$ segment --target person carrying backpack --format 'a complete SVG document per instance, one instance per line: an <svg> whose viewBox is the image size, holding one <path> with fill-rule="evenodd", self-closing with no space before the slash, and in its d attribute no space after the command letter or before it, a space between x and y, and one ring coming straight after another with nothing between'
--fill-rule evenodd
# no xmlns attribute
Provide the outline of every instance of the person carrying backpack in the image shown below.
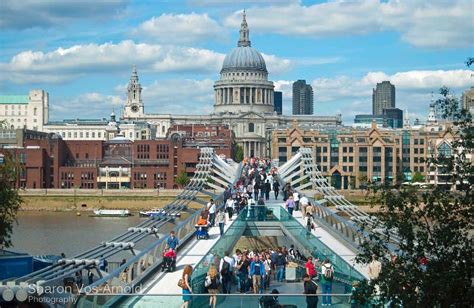
<svg viewBox="0 0 474 308"><path fill-rule="evenodd" d="M328 305L328 306L332 304L331 298L332 288L332 284L334 277L334 270L333 266L330 262L328 258L323 263L322 267L321 268L321 272L322 294L323 292L322 301L322 305L324 306Z"/></svg>
<svg viewBox="0 0 474 308"><path fill-rule="evenodd" d="M224 294L230 294L231 292L231 285L233 273L232 271L234 267L234 259L226 254L221 260L219 265L220 273L222 281L222 290Z"/></svg>

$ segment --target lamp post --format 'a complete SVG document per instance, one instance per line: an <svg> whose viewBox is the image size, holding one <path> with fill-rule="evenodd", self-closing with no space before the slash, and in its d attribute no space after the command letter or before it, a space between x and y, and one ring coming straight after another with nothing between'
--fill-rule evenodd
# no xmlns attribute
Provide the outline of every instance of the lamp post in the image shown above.
<svg viewBox="0 0 474 308"><path fill-rule="evenodd" d="M157 175L157 197L159 196L160 184L161 186L160 181L160 173L157 173L156 177Z"/></svg>

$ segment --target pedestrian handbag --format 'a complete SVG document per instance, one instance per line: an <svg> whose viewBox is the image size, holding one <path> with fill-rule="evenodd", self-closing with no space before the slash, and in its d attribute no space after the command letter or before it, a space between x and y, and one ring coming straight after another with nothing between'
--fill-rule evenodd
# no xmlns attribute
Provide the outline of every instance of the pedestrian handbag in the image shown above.
<svg viewBox="0 0 474 308"><path fill-rule="evenodd" d="M210 286L211 286L212 282L212 280L210 276L206 276L205 282L205 286L206 288Z"/></svg>
<svg viewBox="0 0 474 308"><path fill-rule="evenodd" d="M187 287L183 278L181 278L181 280L180 278L177 285L181 288L184 289L187 289Z"/></svg>

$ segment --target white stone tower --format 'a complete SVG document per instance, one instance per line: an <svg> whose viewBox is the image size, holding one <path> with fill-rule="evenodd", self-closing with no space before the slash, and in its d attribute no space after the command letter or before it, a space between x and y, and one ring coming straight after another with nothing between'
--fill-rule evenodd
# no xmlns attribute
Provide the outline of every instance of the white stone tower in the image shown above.
<svg viewBox="0 0 474 308"><path fill-rule="evenodd" d="M141 95L142 88L139 82L138 75L135 64L133 67L132 73L127 89L127 99L126 103L124 107L123 118L128 119L141 118L144 114L144 107Z"/></svg>

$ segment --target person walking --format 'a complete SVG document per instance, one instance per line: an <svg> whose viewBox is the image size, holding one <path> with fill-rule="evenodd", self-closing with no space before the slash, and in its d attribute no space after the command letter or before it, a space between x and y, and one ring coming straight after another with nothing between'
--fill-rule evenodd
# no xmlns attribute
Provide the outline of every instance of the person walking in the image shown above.
<svg viewBox="0 0 474 308"><path fill-rule="evenodd" d="M183 270L182 276L178 283L178 286L182 288L182 295L183 303L180 308L188 308L190 302L192 298L191 296L192 292L191 284L190 282L193 269L191 265L186 265L184 269Z"/></svg>
<svg viewBox="0 0 474 308"><path fill-rule="evenodd" d="M219 289L219 276L216 268L215 265L211 265L209 268L207 275L205 279L205 287L210 295L209 302L209 307L211 308L215 308L217 303L217 298L216 294L220 293L219 292L218 287Z"/></svg>
<svg viewBox="0 0 474 308"><path fill-rule="evenodd" d="M275 200L277 200L278 199L280 186L279 181L278 183L277 179L274 179L273 184L273 188Z"/></svg>
<svg viewBox="0 0 474 308"><path fill-rule="evenodd" d="M249 261L246 253L245 252L242 254L242 258L237 265L240 283L240 293L245 293L248 289L248 285L249 285L248 281L249 271L250 262Z"/></svg>
<svg viewBox="0 0 474 308"><path fill-rule="evenodd" d="M221 209L217 214L216 221L219 227L221 237L224 233L224 227L226 223L226 216L224 210Z"/></svg>
<svg viewBox="0 0 474 308"><path fill-rule="evenodd" d="M309 275L305 274L303 277L304 294L307 294L306 298L307 308L317 308L318 302L318 297L316 296L318 287L317 283L313 281Z"/></svg>
<svg viewBox="0 0 474 308"><path fill-rule="evenodd" d="M267 289L269 289L270 285L271 274L272 270L272 263L270 253L266 254L264 262L265 272L264 287L265 291Z"/></svg>
<svg viewBox="0 0 474 308"><path fill-rule="evenodd" d="M250 275L252 279L254 294L259 294L260 292L262 282L262 278L265 279L265 270L264 265L260 258L258 254L254 255L254 259L251 263L250 268Z"/></svg>
<svg viewBox="0 0 474 308"><path fill-rule="evenodd" d="M306 217L306 209L309 203L309 199L303 194L300 199L299 202L302 214L302 217Z"/></svg>
<svg viewBox="0 0 474 308"><path fill-rule="evenodd" d="M286 200L285 206L288 211L288 213L291 215L289 216L293 216L293 212L295 207L295 203L293 199L293 196L290 195L288 199L289 200Z"/></svg>
<svg viewBox="0 0 474 308"><path fill-rule="evenodd" d="M226 253L224 257L221 260L219 266L219 271L221 275L222 285L224 295L225 294L230 294L231 292L231 284L233 275L234 263L234 259L231 257Z"/></svg>
<svg viewBox="0 0 474 308"><path fill-rule="evenodd" d="M286 258L284 254L283 255L283 250L280 246L278 249L278 255L276 259L276 263L275 263L277 274L277 281L282 282L283 282L285 274Z"/></svg>
<svg viewBox="0 0 474 308"><path fill-rule="evenodd" d="M321 268L321 272L322 294L323 292L322 301L322 305L325 306L330 306L332 303L331 297L332 289L332 284L334 276L334 269L332 265L329 260L330 259L326 259L323 263Z"/></svg>
<svg viewBox="0 0 474 308"><path fill-rule="evenodd" d="M268 196L270 196L271 186L270 181L267 179L264 186L265 194L265 200L268 201L270 197Z"/></svg>
<svg viewBox="0 0 474 308"><path fill-rule="evenodd" d="M372 255L372 260L369 264L368 269L368 275L370 280L374 280L377 279L381 271L381 262L377 260L377 256L376 255Z"/></svg>
<svg viewBox="0 0 474 308"><path fill-rule="evenodd" d="M299 203L300 198L299 197L299 193L296 191L294 191L293 194L293 199L295 203L295 209L296 211L300 210Z"/></svg>
<svg viewBox="0 0 474 308"><path fill-rule="evenodd" d="M305 265L306 273L310 278L310 279L314 279L316 276L316 272L315 265L314 265L312 256L309 256Z"/></svg>
<svg viewBox="0 0 474 308"><path fill-rule="evenodd" d="M209 219L211 227L214 227L215 223L216 211L217 208L215 203L213 199L210 199L210 202L209 202L207 207L209 212Z"/></svg>
<svg viewBox="0 0 474 308"><path fill-rule="evenodd" d="M230 221L231 219L232 221L233 212L235 205L234 206L235 200L232 198L228 198L225 204L225 208L227 212Z"/></svg>
<svg viewBox="0 0 474 308"><path fill-rule="evenodd" d="M174 250L176 250L177 245L179 244L179 240L178 239L175 235L175 231L173 229L170 233L169 238L168 236L167 243L168 247Z"/></svg>
<svg viewBox="0 0 474 308"><path fill-rule="evenodd" d="M259 193L260 187L261 189L260 185L261 185L259 181L256 181L254 185L253 191L254 195L254 199L255 201L258 200Z"/></svg>

